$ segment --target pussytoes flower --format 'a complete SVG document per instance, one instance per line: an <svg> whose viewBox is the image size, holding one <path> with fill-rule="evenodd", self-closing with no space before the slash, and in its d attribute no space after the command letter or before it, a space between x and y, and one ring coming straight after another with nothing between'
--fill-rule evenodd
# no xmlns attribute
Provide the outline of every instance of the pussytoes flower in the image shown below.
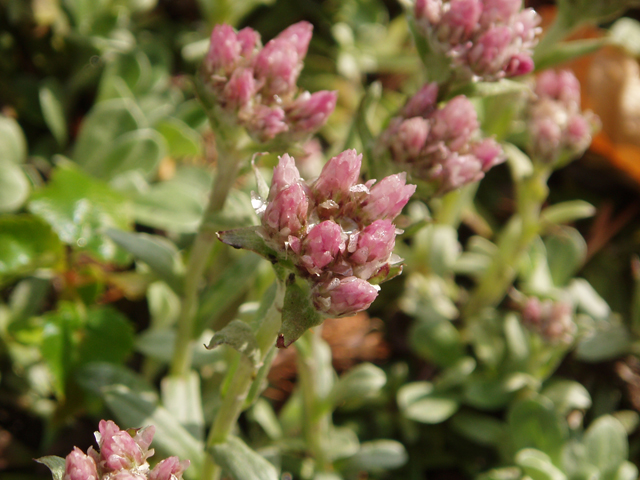
<svg viewBox="0 0 640 480"><path fill-rule="evenodd" d="M392 222L401 211L415 190L415 185L407 185L405 174L392 175L377 183L373 180L363 184L358 182L362 157L354 150L347 150L329 160L316 180L309 182L302 179L292 157L283 155L275 169L270 190L265 202L257 211L263 217L260 234L268 245L293 264L297 275L310 283L313 304L318 311L327 316L347 316L368 308L377 296L379 288L375 283L388 276L392 268L398 266L400 259L392 254L398 230Z"/></svg>
<svg viewBox="0 0 640 480"><path fill-rule="evenodd" d="M529 104L528 113L527 130L529 134L529 152L534 159L547 163L552 164L560 160L579 156L587 149L591 142L592 134L599 127L599 119L590 111L582 112L580 104L580 85L576 77L568 70L559 71L547 70L537 77L534 90L535 96Z"/></svg>
<svg viewBox="0 0 640 480"><path fill-rule="evenodd" d="M181 461L176 457L170 457L159 462L152 470L147 460L154 454L153 449L149 449L155 430L153 426L138 429L132 436L128 431L122 430L112 421L101 420L99 424L99 431L94 433L99 447L99 452L90 447L87 455L76 447L65 459L65 472L62 480L181 480L183 472L189 465L189 460Z"/></svg>
<svg viewBox="0 0 640 480"><path fill-rule="evenodd" d="M312 35L313 26L307 22L299 22L289 27L262 47L259 34L248 27L237 32L229 25L216 25L211 35L210 47L201 69L201 79L215 105L213 113L221 125L236 125L246 128L247 132L258 142L269 142L277 137L292 141L303 140L322 127L336 106L337 93L333 91L323 91L312 94L305 92L299 93L297 83Z"/></svg>
<svg viewBox="0 0 640 480"><path fill-rule="evenodd" d="M435 195L440 195L481 179L487 171L504 160L502 149L492 138L482 139L475 109L469 100L462 95L453 98L439 109L436 102L438 88L436 83L426 85L413 97L407 103L398 116L392 119L388 127L380 136L376 146L376 153L380 156L388 154L401 169L406 170L415 178L427 183L430 192ZM382 194L375 193L376 188L381 189L386 179L372 188L372 195L392 201L396 187L390 184Z"/></svg>
<svg viewBox="0 0 640 480"><path fill-rule="evenodd" d="M522 323L528 328L537 333L550 343L570 343L573 339L576 329L576 325L573 320L572 309L571 304L560 301L554 301L549 299L541 300L536 297L530 297L525 303L521 312Z"/></svg>
<svg viewBox="0 0 640 480"><path fill-rule="evenodd" d="M414 11L418 31L425 36L433 50L449 58L451 66L459 77L480 80L494 80L521 75L531 72L534 66L531 57L536 43L536 36L540 30L538 26L540 19L533 9L522 9L522 0L416 0Z"/></svg>

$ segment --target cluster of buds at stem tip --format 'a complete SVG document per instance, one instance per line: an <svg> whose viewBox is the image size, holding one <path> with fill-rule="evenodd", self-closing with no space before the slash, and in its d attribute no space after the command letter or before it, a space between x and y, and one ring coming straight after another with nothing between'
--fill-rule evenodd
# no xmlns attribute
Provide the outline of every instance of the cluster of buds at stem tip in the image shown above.
<svg viewBox="0 0 640 480"><path fill-rule="evenodd" d="M258 142L268 142L277 137L292 141L304 139L319 129L334 110L337 98L337 91L321 91L311 94L307 92L299 93L296 83L302 69L313 29L311 24L303 21L290 26L262 47L259 33L248 27L237 32L230 26L225 24L215 26L212 33L210 47L200 72L203 83L215 101L214 114L219 122L225 124L235 124L246 128L247 132Z"/></svg>
<svg viewBox="0 0 640 480"><path fill-rule="evenodd" d="M181 480L183 472L190 465L188 460L181 461L174 456L165 459L160 462L152 469L146 460L154 454L154 449L149 449L155 430L153 426L142 428L134 432L132 436L128 431L122 430L112 421L101 420L99 424L99 431L94 433L99 447L99 452L90 447L87 454L76 447L65 459L65 472L62 480Z"/></svg>
<svg viewBox="0 0 640 480"><path fill-rule="evenodd" d="M388 127L380 136L376 146L376 155L381 156L389 153L391 158L401 169L409 171L413 177L427 183L432 194L440 195L469 183L480 180L488 170L504 160L502 148L496 141L490 138L481 138L476 112L471 102L464 96L456 96L439 109L437 103L438 86L434 83L425 85L405 106L399 116L392 118Z"/></svg>
<svg viewBox="0 0 640 480"><path fill-rule="evenodd" d="M540 30L538 26L540 18L533 9L522 9L522 0L416 0L414 11L418 32L425 36L433 50L449 58L453 69L460 77L473 79L492 80L526 74L532 71L534 66L532 58L533 49L537 42L536 37Z"/></svg>
<svg viewBox="0 0 640 480"><path fill-rule="evenodd" d="M582 112L580 105L580 84L576 77L569 70L559 71L547 70L538 76L534 90L535 96L531 101L528 108L528 116L527 129L529 136L529 152L533 159L549 164L562 163L562 160L571 159L581 155L590 145L593 132L599 128L599 118L590 111Z"/></svg>
<svg viewBox="0 0 640 480"><path fill-rule="evenodd" d="M378 182L371 180L364 184L358 183L362 158L355 150L347 150L327 161L316 181L306 182L301 178L293 158L286 154L281 157L274 171L268 198L258 204L257 210L262 219L260 234L271 248L277 251L295 265L296 274L310 282L313 303L317 311L331 317L347 316L368 308L379 293L377 283L388 278L397 266L398 274L401 259L393 254L396 234L401 233L392 222L415 192L415 186L406 184L404 173L389 176Z"/></svg>
<svg viewBox="0 0 640 480"><path fill-rule="evenodd" d="M541 300L536 297L531 297L526 300L521 312L522 324L531 330L537 333L549 343L561 343L568 344L572 342L576 331L576 325L573 320L572 307L569 303L549 299Z"/></svg>

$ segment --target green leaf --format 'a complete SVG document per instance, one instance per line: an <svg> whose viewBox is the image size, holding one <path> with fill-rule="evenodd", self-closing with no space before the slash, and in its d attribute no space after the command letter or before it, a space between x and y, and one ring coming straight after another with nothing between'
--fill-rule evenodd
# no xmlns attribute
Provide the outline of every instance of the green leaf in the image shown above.
<svg viewBox="0 0 640 480"><path fill-rule="evenodd" d="M459 331L449 320L443 319L435 319L432 321L427 321L419 320L414 323L409 338L412 348L421 356L436 363L441 366L450 366L457 362L464 355L463 347Z"/></svg>
<svg viewBox="0 0 640 480"><path fill-rule="evenodd" d="M326 435L323 445L327 459L332 462L341 459L350 457L354 455L359 451L360 445L358 437L352 429L347 427L332 427Z"/></svg>
<svg viewBox="0 0 640 480"><path fill-rule="evenodd" d="M121 385L136 393L150 402L155 403L159 402L157 393L154 387L136 373L126 367L106 362L92 362L81 367L76 371L75 377L79 385L84 389L98 396L102 396L102 388L114 385Z"/></svg>
<svg viewBox="0 0 640 480"><path fill-rule="evenodd" d="M524 82L520 82L506 79L502 79L495 82L472 82L463 87L452 92L448 96L448 98L452 98L458 95L464 95L468 97L489 97L493 96L524 92L530 89L529 85Z"/></svg>
<svg viewBox="0 0 640 480"><path fill-rule="evenodd" d="M63 480L65 472L65 465L66 467L65 459L54 455L49 455L51 456L46 456L35 459L36 462L46 465L51 471L52 476L54 480Z"/></svg>
<svg viewBox="0 0 640 480"><path fill-rule="evenodd" d="M521 480L521 470L516 467L504 467L506 468L493 469L477 477L477 480Z"/></svg>
<svg viewBox="0 0 640 480"><path fill-rule="evenodd" d="M576 351L576 358L583 361L595 363L615 359L630 352L632 347L632 340L629 332L625 325L606 324L603 329L599 329L594 331L579 342Z"/></svg>
<svg viewBox="0 0 640 480"><path fill-rule="evenodd" d="M141 353L154 359L169 365L172 358L175 342L176 332L172 329L159 328L146 330L139 335L136 341L136 349ZM222 360L224 357L222 350L213 350L209 351L204 348L195 348L193 354L193 362L194 367L199 367L213 363L218 360ZM206 339L199 338L198 344L203 345L206 341Z"/></svg>
<svg viewBox="0 0 640 480"><path fill-rule="evenodd" d="M374 396L379 393L386 383L387 380L384 371L372 364L368 363L362 363L351 369L345 374L343 374L333 388L331 394L333 404L337 406L343 403L355 400L360 400Z"/></svg>
<svg viewBox="0 0 640 480"><path fill-rule="evenodd" d="M211 447L211 452L217 464L230 474L233 479L238 480L279 480L279 475L274 466L263 457L251 449L240 439L232 435L230 435L225 443L215 444Z"/></svg>
<svg viewBox="0 0 640 480"><path fill-rule="evenodd" d="M595 52L607 44L608 38L597 38L595 39L584 39L558 43L549 51L543 56L535 61L535 70L538 72L552 67Z"/></svg>
<svg viewBox="0 0 640 480"><path fill-rule="evenodd" d="M405 417L421 423L434 424L440 423L446 420L454 414L459 409L459 404L454 399L439 395L433 393L433 385L429 382L414 382L406 384L399 389L397 396L398 406Z"/></svg>
<svg viewBox="0 0 640 480"><path fill-rule="evenodd" d="M206 286L200 297L199 306L197 314L197 324L196 331L200 332L208 326L213 325L219 316L228 308L236 302L244 295L251 284L255 279L256 271L263 260L258 256L251 253L246 253L232 263L224 270L213 284Z"/></svg>
<svg viewBox="0 0 640 480"><path fill-rule="evenodd" d="M79 345L79 365L91 362L107 362L118 364L123 362L133 350L134 340L134 329L129 319L115 309L108 307L91 308L87 313L83 337Z"/></svg>
<svg viewBox="0 0 640 480"><path fill-rule="evenodd" d="M544 388L541 394L550 399L553 403L558 413L564 415L575 409L580 409L585 410L591 407L591 398L586 388L579 383L571 380L554 379Z"/></svg>
<svg viewBox="0 0 640 480"><path fill-rule="evenodd" d="M155 128L164 138L168 147L168 152L170 156L174 158L189 157L196 157L202 155L202 139L201 135L181 120L170 117L159 123Z"/></svg>
<svg viewBox="0 0 640 480"><path fill-rule="evenodd" d="M503 146L504 151L507 157L507 163L509 166L513 179L518 182L528 177L533 174L533 165L530 158L516 146L506 142Z"/></svg>
<svg viewBox="0 0 640 480"><path fill-rule="evenodd" d="M171 412L185 429L198 441L204 441L204 416L202 406L200 382L200 376L195 372L191 370L187 376L168 376L163 379L161 383L162 402L165 408Z"/></svg>
<svg viewBox="0 0 640 480"><path fill-rule="evenodd" d="M64 109L61 89L58 83L53 79L49 79L44 81L40 87L39 94L40 105L45 122L55 138L59 145L63 146L67 143L68 135Z"/></svg>
<svg viewBox="0 0 640 480"><path fill-rule="evenodd" d="M261 352L257 341L253 331L249 325L237 319L232 321L220 331L216 332L206 348L213 349L222 344L228 345L246 356L254 366L258 367L261 363Z"/></svg>
<svg viewBox="0 0 640 480"><path fill-rule="evenodd" d="M549 268L555 286L565 286L582 266L586 258L587 250L587 246L585 241L581 234L575 229L568 227L557 227L552 235L547 236L544 240Z"/></svg>
<svg viewBox="0 0 640 480"><path fill-rule="evenodd" d="M549 456L539 450L531 449L523 449L515 456L515 461L532 480L566 480L567 478L563 472L553 465Z"/></svg>
<svg viewBox="0 0 640 480"><path fill-rule="evenodd" d="M275 440L282 438L283 434L281 426L271 404L265 398L259 398L255 403L249 412L250 418L261 426L270 439Z"/></svg>
<svg viewBox="0 0 640 480"><path fill-rule="evenodd" d="M84 119L77 138L72 159L90 171L99 168L100 163L110 150L112 143L121 135L136 130L144 125L145 121L143 115L132 100L120 98L101 102L95 105L88 115Z"/></svg>
<svg viewBox="0 0 640 480"><path fill-rule="evenodd" d="M46 321L42 332L42 337L40 351L51 372L53 379L53 386L57 396L60 400L65 397L66 381L69 374L72 362L73 349L71 337L72 333L71 326L67 323L62 315L51 314L49 320Z"/></svg>
<svg viewBox="0 0 640 480"><path fill-rule="evenodd" d="M20 166L9 162L3 162L0 158L0 213L7 212L12 212L18 210L25 202L28 198L31 190L30 182Z"/></svg>
<svg viewBox="0 0 640 480"><path fill-rule="evenodd" d="M638 476L638 467L634 464L626 460L618 469L613 477L613 480L637 480Z"/></svg>
<svg viewBox="0 0 640 480"><path fill-rule="evenodd" d="M19 276L25 275L39 268L46 268L53 267L60 262L63 256L63 247L58 237L47 224L38 218L30 215L2 215L0 219L0 286Z"/></svg>
<svg viewBox="0 0 640 480"><path fill-rule="evenodd" d="M471 357L463 357L454 364L446 368L440 373L435 381L435 388L439 391L444 391L464 384L472 373L475 371L477 364L476 360Z"/></svg>
<svg viewBox="0 0 640 480"><path fill-rule="evenodd" d="M480 445L497 447L504 439L507 433L507 425L503 422L491 416L479 413L468 411L462 411L455 414L451 420L451 427L460 434L466 438Z"/></svg>
<svg viewBox="0 0 640 480"><path fill-rule="evenodd" d="M579 220L592 217L597 212L594 206L587 202L582 200L574 200L559 203L545 208L541 213L541 221L553 224L559 224L570 223Z"/></svg>
<svg viewBox="0 0 640 480"><path fill-rule="evenodd" d="M555 460L559 458L564 441L567 433L566 426L557 414L551 401L543 397L518 400L513 404L508 414L508 422L512 437L512 444L515 451L525 448L534 448L543 452Z"/></svg>
<svg viewBox="0 0 640 480"><path fill-rule="evenodd" d="M311 294L308 282L295 276L293 281L287 283L284 298L282 313L282 325L278 335L277 345L281 348L287 347L301 336L305 332L310 328L322 323L324 319L322 315L316 310L311 300Z"/></svg>
<svg viewBox="0 0 640 480"><path fill-rule="evenodd" d="M615 472L628 459L628 443L627 434L621 423L616 419L608 414L600 417L592 423L585 433L583 440L587 450L587 458L589 462L595 466L605 475Z"/></svg>
<svg viewBox="0 0 640 480"><path fill-rule="evenodd" d="M346 468L361 471L374 472L384 470L390 470L398 468L405 464L408 460L408 456L404 446L399 442L392 440L381 439L362 443L358 452L352 457L348 461Z"/></svg>
<svg viewBox="0 0 640 480"><path fill-rule="evenodd" d="M611 309L604 299L600 296L589 282L582 278L574 278L569 282L568 289L570 294L579 311L586 313L596 320L606 320L611 313Z"/></svg>
<svg viewBox="0 0 640 480"><path fill-rule="evenodd" d="M70 164L64 162L55 169L50 182L46 187L34 193L28 207L33 213L46 221L60 237L62 241L92 254L100 260L124 263L127 258L126 253L118 248L111 240L102 235L101 231L112 226L122 230L129 229L131 220L128 205L124 198L104 184L80 172Z"/></svg>
<svg viewBox="0 0 640 480"><path fill-rule="evenodd" d="M82 163L85 170L92 175L102 179L111 179L119 175L132 170L138 170L146 177L153 176L160 162L165 155L166 147L164 138L153 129L140 129L124 133L116 138L106 146L101 148L103 154L99 157L94 157L93 161L86 161Z"/></svg>
<svg viewBox="0 0 640 480"><path fill-rule="evenodd" d="M182 293L184 269L184 264L176 246L169 240L164 237L142 233L135 233L112 229L106 229L105 234L119 246L133 255L134 258L145 263L178 294Z"/></svg>
<svg viewBox="0 0 640 480"><path fill-rule="evenodd" d="M25 137L19 124L14 119L0 115L0 165L5 165L10 163L18 165L24 162L27 154L27 145Z"/></svg>

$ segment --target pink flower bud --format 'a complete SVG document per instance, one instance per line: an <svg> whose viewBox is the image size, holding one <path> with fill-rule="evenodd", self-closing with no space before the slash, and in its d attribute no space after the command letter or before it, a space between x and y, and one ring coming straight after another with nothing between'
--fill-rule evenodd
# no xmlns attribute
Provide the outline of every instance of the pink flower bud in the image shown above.
<svg viewBox="0 0 640 480"><path fill-rule="evenodd" d="M390 146L394 157L397 161L404 162L410 162L418 157L426 142L430 131L430 122L420 117L415 117L401 122L394 136L393 141Z"/></svg>
<svg viewBox="0 0 640 480"><path fill-rule="evenodd" d="M303 242L303 252L302 261L311 274L319 274L322 269L334 260L340 251L344 249L344 241L342 237L342 231L339 225L332 221L328 220L315 225L309 232Z"/></svg>
<svg viewBox="0 0 640 480"><path fill-rule="evenodd" d="M98 480L99 478L95 461L89 456L76 447L74 447L74 450L68 454L65 460L65 472L63 480Z"/></svg>
<svg viewBox="0 0 640 480"><path fill-rule="evenodd" d="M580 85L578 80L573 73L567 70L556 72L552 70L546 70L537 77L535 92L539 97L547 97L561 102L569 106L580 105Z"/></svg>
<svg viewBox="0 0 640 480"><path fill-rule="evenodd" d="M495 26L490 28L478 38L469 52L468 58L473 72L481 76L486 75L492 75L500 71L504 65L506 61L507 48L512 40L512 32L508 26Z"/></svg>
<svg viewBox="0 0 640 480"><path fill-rule="evenodd" d="M423 86L407 103L401 112L405 118L418 117L426 117L434 111L436 107L436 103L438 92L438 85L434 82Z"/></svg>
<svg viewBox="0 0 640 480"><path fill-rule="evenodd" d="M241 48L241 55L246 58L250 58L253 54L255 50L258 46L260 42L260 35L256 31L249 27L246 27L237 33L237 39L240 44Z"/></svg>
<svg viewBox="0 0 640 480"><path fill-rule="evenodd" d="M483 9L480 23L486 28L491 25L499 23L506 23L522 9L522 0L483 0Z"/></svg>
<svg viewBox="0 0 640 480"><path fill-rule="evenodd" d="M434 24L438 23L440 21L443 11L442 0L416 0L414 12L416 19Z"/></svg>
<svg viewBox="0 0 640 480"><path fill-rule="evenodd" d="M362 231L358 237L358 249L348 258L359 265L374 264L374 268L366 275L362 275L361 278L368 279L381 264L387 262L396 243L396 226L388 220L376 220Z"/></svg>
<svg viewBox="0 0 640 480"><path fill-rule="evenodd" d="M337 200L348 195L350 188L355 184L358 179L360 171L362 159L362 154L357 154L356 149L347 150L332 158L326 163L321 173L314 186L314 190L320 198Z"/></svg>
<svg viewBox="0 0 640 480"><path fill-rule="evenodd" d="M246 107L255 95L256 91L256 86L252 70L244 68L239 68L232 73L231 77L225 86L223 91L222 100L225 108L232 110Z"/></svg>
<svg viewBox="0 0 640 480"><path fill-rule="evenodd" d="M190 460L181 461L175 456L171 456L158 463L149 473L148 480L178 480L182 478L183 472L187 469L190 464Z"/></svg>
<svg viewBox="0 0 640 480"><path fill-rule="evenodd" d="M572 310L572 306L565 302L555 302L549 299L541 300L535 297L530 297L526 302L522 310L522 322L525 326L541 335L545 340L551 343L570 343L576 330L576 326L573 320Z"/></svg>
<svg viewBox="0 0 640 480"><path fill-rule="evenodd" d="M148 444L144 441L140 444L135 441L127 431L123 431L112 421L101 420L99 424L100 467L109 471L126 470L140 465L146 461ZM153 430L151 430L151 438L153 435Z"/></svg>
<svg viewBox="0 0 640 480"><path fill-rule="evenodd" d="M317 309L324 312L328 315L336 317L352 315L368 308L378 295L378 288L372 285L365 280L355 277L347 277L339 280L336 278L330 281L328 285L322 285L313 293L314 297L313 299Z"/></svg>
<svg viewBox="0 0 640 480"><path fill-rule="evenodd" d="M456 45L465 41L469 38L480 19L483 7L481 0L451 0L449 4L449 8L444 14L440 22L440 29L445 29L447 41L452 45Z"/></svg>
<svg viewBox="0 0 640 480"><path fill-rule="evenodd" d="M386 177L372 187L368 198L364 201L362 210L365 217L371 221L384 219L393 220L402 210L415 191L416 185L406 185L406 173L403 173L391 175Z"/></svg>
<svg viewBox="0 0 640 480"><path fill-rule="evenodd" d="M294 46L300 59L302 59L306 56L309 44L312 37L313 29L313 25L306 21L302 21L288 27L279 34L276 39L284 41Z"/></svg>
<svg viewBox="0 0 640 480"><path fill-rule="evenodd" d="M271 107L264 105L256 105L251 112L251 118L248 119L246 127L251 136L261 142L266 142L273 139L280 133L288 131L288 126L285 121L285 113L283 109L279 107Z"/></svg>
<svg viewBox="0 0 640 480"><path fill-rule="evenodd" d="M205 61L208 69L212 72L222 71L226 75L230 74L235 66L240 56L242 50L242 46L238 39L235 30L229 25L224 24L220 25L216 25L213 30L211 36L210 47Z"/></svg>
<svg viewBox="0 0 640 480"><path fill-rule="evenodd" d="M483 172L487 172L491 168L496 165L503 162L505 159L502 148L494 139L486 138L472 146L472 153L480 160L482 167L481 166Z"/></svg>
<svg viewBox="0 0 640 480"><path fill-rule="evenodd" d="M479 128L476 111L471 102L464 96L461 95L451 99L442 109L435 111L432 117L433 125L432 123L431 133L434 139L445 141L452 150L457 151L467 144L468 144L472 136Z"/></svg>
<svg viewBox="0 0 640 480"><path fill-rule="evenodd" d="M295 183L283 189L275 195L273 201L269 202L263 215L262 222L264 226L270 229L280 236L286 238L290 235L297 235L303 228L306 224L308 208L308 200L303 187L300 183Z"/></svg>
<svg viewBox="0 0 640 480"><path fill-rule="evenodd" d="M296 99L291 106L287 116L293 131L307 135L312 133L319 129L333 112L335 108L337 100L337 91L320 91L313 94L305 92Z"/></svg>
<svg viewBox="0 0 640 480"><path fill-rule="evenodd" d="M481 180L484 175L482 168L483 166L480 160L474 155L460 155L455 152L447 157L446 161L441 164L441 169L437 172L433 171L433 179L438 180L440 183L438 194L442 194L461 187L469 183Z"/></svg>
<svg viewBox="0 0 640 480"><path fill-rule="evenodd" d="M591 132L592 128L589 122L585 116L579 114L575 114L569 119L567 127L567 138L568 148L578 152L582 152L591 144Z"/></svg>
<svg viewBox="0 0 640 480"><path fill-rule="evenodd" d="M529 55L522 53L517 53L510 58L504 70L507 77L519 76L527 74L534 70L534 63L532 59Z"/></svg>
<svg viewBox="0 0 640 480"><path fill-rule="evenodd" d="M294 159L286 153L280 157L277 165L274 169L269 195L269 200L273 200L278 192L295 183L297 183L301 180L299 171L298 170Z"/></svg>

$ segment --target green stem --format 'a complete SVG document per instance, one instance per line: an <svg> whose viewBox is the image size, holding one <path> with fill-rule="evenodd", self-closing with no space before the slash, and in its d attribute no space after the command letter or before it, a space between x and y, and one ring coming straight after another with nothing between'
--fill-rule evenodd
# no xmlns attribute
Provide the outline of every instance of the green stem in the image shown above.
<svg viewBox="0 0 640 480"><path fill-rule="evenodd" d="M208 453L212 446L226 441L245 406L245 401L256 376L258 369L245 355L239 354L240 358L237 368L230 373L233 377L229 383L229 387L222 400L221 405L217 412L207 439L206 448ZM261 362L264 362L276 341L281 324L281 316L284 288L281 282L277 282L276 293L270 306L266 312L255 333L256 338L261 354ZM221 475L221 468L215 462L211 455L206 454L202 474L202 480L218 480Z"/></svg>
<svg viewBox="0 0 640 480"><path fill-rule="evenodd" d="M533 58L535 63L540 62L556 48L557 44L564 40L571 32L574 28L576 26L570 22L562 12L558 12L558 14L553 22L546 31L535 49Z"/></svg>
<svg viewBox="0 0 640 480"><path fill-rule="evenodd" d="M316 472L326 472L331 470L331 465L324 452L323 439L327 437L330 424L330 413L324 413L321 399L318 391L319 369L324 367L317 362L321 328L317 327L314 331L308 330L295 344L297 352L298 386L302 396L303 404L303 433L310 452L314 456Z"/></svg>
<svg viewBox="0 0 640 480"><path fill-rule="evenodd" d="M464 212L468 205L472 203L479 184L475 182L458 189L450 192L442 197L439 208L434 219L436 223L450 225L456 228L459 226Z"/></svg>
<svg viewBox="0 0 640 480"><path fill-rule="evenodd" d="M192 360L192 350L191 346L198 303L199 287L216 238L215 231L209 224L208 218L222 210L230 189L233 184L239 167L238 152L219 149L218 167L207 208L205 212L191 251L185 277L181 307L178 319L178 328L170 370L170 375L185 376L190 371Z"/></svg>
<svg viewBox="0 0 640 480"><path fill-rule="evenodd" d="M548 194L547 180L551 172L550 167L542 166L535 169L532 175L522 180L517 186L517 213L509 222L502 233L498 245L497 252L487 270L480 280L463 311L463 317L469 319L480 315L485 308L497 305L504 297L516 277L518 264L540 231L540 210Z"/></svg>

